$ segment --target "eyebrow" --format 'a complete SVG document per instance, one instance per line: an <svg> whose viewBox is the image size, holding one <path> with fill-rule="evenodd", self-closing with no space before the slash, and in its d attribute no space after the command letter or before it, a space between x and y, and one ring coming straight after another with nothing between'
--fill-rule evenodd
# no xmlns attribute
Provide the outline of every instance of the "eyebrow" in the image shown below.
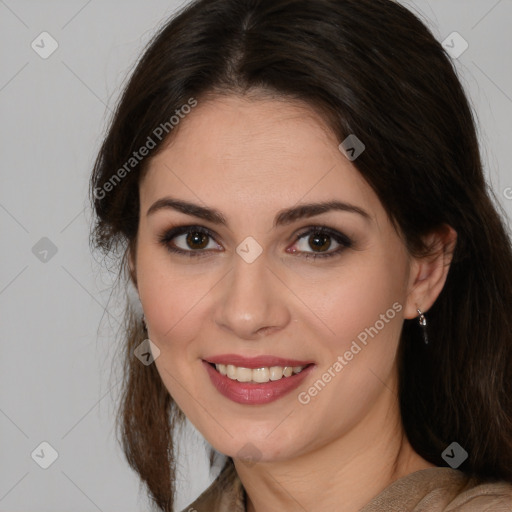
<svg viewBox="0 0 512 512"><path fill-rule="evenodd" d="M301 205L279 211L274 220L273 227L291 224L299 219L310 217L331 211L339 211L357 214L361 216L368 221L372 220L371 216L361 208L347 203L333 200L329 202L301 204ZM145 215L148 216L160 210L170 209L205 220L218 225L228 226L228 222L220 211L213 208L204 207L193 203L168 197L163 197L152 204Z"/></svg>

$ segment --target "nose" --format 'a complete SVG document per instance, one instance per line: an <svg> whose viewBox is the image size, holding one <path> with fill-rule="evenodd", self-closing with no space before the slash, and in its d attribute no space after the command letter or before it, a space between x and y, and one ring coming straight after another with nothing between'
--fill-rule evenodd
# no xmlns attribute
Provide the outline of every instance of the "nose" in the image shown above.
<svg viewBox="0 0 512 512"><path fill-rule="evenodd" d="M291 319L290 309L291 293L277 274L277 272L269 267L267 259L264 253L250 264L236 254L234 257L233 268L223 281L223 287L218 297L217 306L215 310L215 322L221 329L226 330L239 339L256 340L265 335L284 329Z"/></svg>

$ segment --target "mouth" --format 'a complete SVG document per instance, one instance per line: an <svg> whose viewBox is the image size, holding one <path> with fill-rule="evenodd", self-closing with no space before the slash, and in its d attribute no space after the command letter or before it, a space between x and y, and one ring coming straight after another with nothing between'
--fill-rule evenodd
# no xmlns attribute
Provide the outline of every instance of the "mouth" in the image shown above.
<svg viewBox="0 0 512 512"><path fill-rule="evenodd" d="M309 363L304 366L274 366L254 368L254 369L245 367L237 366L230 364L220 364L208 363L220 374L232 380L244 383L252 383L259 384L277 381L301 373L307 367L311 365Z"/></svg>
<svg viewBox="0 0 512 512"><path fill-rule="evenodd" d="M233 355L225 355L212 357L202 361L214 387L224 396L235 402L248 405L261 405L277 400L299 386L315 366L314 362L279 358L270 356L262 356L254 358L249 358Z"/></svg>

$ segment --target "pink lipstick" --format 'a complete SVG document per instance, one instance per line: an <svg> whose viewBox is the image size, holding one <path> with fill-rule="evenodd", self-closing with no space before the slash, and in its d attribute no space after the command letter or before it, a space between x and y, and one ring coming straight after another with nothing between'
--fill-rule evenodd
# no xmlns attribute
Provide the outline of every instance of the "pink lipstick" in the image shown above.
<svg viewBox="0 0 512 512"><path fill-rule="evenodd" d="M203 364L215 388L225 397L237 403L248 405L262 405L275 401L296 389L312 371L315 366L313 362L308 361L269 356L246 357L234 354L226 354L209 357L203 360Z"/></svg>

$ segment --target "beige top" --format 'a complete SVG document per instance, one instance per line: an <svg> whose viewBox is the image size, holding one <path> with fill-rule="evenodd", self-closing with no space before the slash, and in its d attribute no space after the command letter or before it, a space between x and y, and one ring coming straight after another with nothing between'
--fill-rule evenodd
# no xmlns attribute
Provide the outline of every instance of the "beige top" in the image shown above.
<svg viewBox="0 0 512 512"><path fill-rule="evenodd" d="M436 467L417 471L395 481L369 502L360 512L512 512L512 484L503 481L490 483L479 483L470 479L461 471L448 468ZM228 463L216 480L187 508L182 512L246 512L245 503L245 492L233 464L229 460Z"/></svg>

